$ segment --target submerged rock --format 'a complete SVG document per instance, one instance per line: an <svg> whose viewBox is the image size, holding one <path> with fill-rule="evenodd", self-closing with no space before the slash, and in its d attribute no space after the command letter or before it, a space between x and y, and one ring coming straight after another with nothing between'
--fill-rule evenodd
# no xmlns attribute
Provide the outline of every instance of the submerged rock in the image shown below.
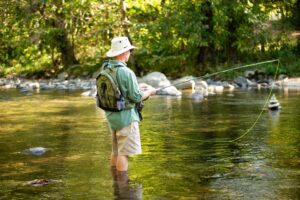
<svg viewBox="0 0 300 200"><path fill-rule="evenodd" d="M31 186L38 187L47 185L51 183L56 182L56 181L49 179L36 179L34 180L25 182L19 185L22 186Z"/></svg>
<svg viewBox="0 0 300 200"><path fill-rule="evenodd" d="M21 152L26 155L30 155L39 156L44 154L45 152L46 154L47 148L41 147L35 147L27 149Z"/></svg>
<svg viewBox="0 0 300 200"><path fill-rule="evenodd" d="M198 91L197 91L193 93L191 97L193 99L191 100L197 101L201 101L205 98L204 97L203 93L202 93Z"/></svg>

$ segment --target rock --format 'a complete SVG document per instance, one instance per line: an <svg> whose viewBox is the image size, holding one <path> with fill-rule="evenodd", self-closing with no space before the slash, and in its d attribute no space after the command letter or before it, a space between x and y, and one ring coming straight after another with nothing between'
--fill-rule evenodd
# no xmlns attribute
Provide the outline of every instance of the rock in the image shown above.
<svg viewBox="0 0 300 200"><path fill-rule="evenodd" d="M245 71L244 76L249 79L251 79L255 77L255 71L250 70L246 70L248 71Z"/></svg>
<svg viewBox="0 0 300 200"><path fill-rule="evenodd" d="M25 93L29 92L29 89L25 87L21 87L23 88L20 88L20 92Z"/></svg>
<svg viewBox="0 0 300 200"><path fill-rule="evenodd" d="M211 92L222 93L224 90L224 86L220 85L209 85L208 87L208 91Z"/></svg>
<svg viewBox="0 0 300 200"><path fill-rule="evenodd" d="M32 82L28 83L28 86L33 89L39 89L40 88L40 84L37 82Z"/></svg>
<svg viewBox="0 0 300 200"><path fill-rule="evenodd" d="M64 85L61 85L57 84L55 88L59 90L66 90L68 88Z"/></svg>
<svg viewBox="0 0 300 200"><path fill-rule="evenodd" d="M194 101L202 101L204 98L204 94L198 91L197 91L193 93L191 97Z"/></svg>
<svg viewBox="0 0 300 200"><path fill-rule="evenodd" d="M22 186L32 186L36 187L43 186L47 185L55 181L51 180L50 178L49 180L45 179L36 179L34 180L25 182L19 185Z"/></svg>
<svg viewBox="0 0 300 200"><path fill-rule="evenodd" d="M5 85L4 88L7 89L14 89L18 87L14 84L11 84L9 83Z"/></svg>
<svg viewBox="0 0 300 200"><path fill-rule="evenodd" d="M282 74L281 74L278 76L278 80L283 80L288 77L286 76L288 75Z"/></svg>
<svg viewBox="0 0 300 200"><path fill-rule="evenodd" d="M222 93L224 91L224 87L221 85L218 85L214 86L214 91L218 93Z"/></svg>
<svg viewBox="0 0 300 200"><path fill-rule="evenodd" d="M300 88L300 78L287 78L283 80L282 85L282 86L292 88Z"/></svg>
<svg viewBox="0 0 300 200"><path fill-rule="evenodd" d="M6 85L6 79L0 78L0 86L2 86Z"/></svg>
<svg viewBox="0 0 300 200"><path fill-rule="evenodd" d="M39 156L44 154L45 152L46 154L47 148L41 147L32 147L34 148L27 149L21 152L24 154L29 155Z"/></svg>
<svg viewBox="0 0 300 200"><path fill-rule="evenodd" d="M142 81L143 82L152 86L152 87L159 88L157 87L162 87L166 86L171 85L170 81L167 78L163 73L157 72L153 72L151 73L150 73L145 76L141 79Z"/></svg>
<svg viewBox="0 0 300 200"><path fill-rule="evenodd" d="M190 89L194 89L195 87L195 82L193 77L191 76L187 76L176 80L172 82L172 86L173 84L177 89L181 90Z"/></svg>
<svg viewBox="0 0 300 200"><path fill-rule="evenodd" d="M269 102L268 108L271 110L277 110L281 109L280 103L279 102L276 98L275 94L273 94Z"/></svg>
<svg viewBox="0 0 300 200"><path fill-rule="evenodd" d="M178 90L177 89L176 87L172 86L165 88L161 90L158 90L157 93L159 95L164 95L177 96L181 96L182 94L182 92Z"/></svg>
<svg viewBox="0 0 300 200"><path fill-rule="evenodd" d="M234 85L231 84L226 81L224 82L223 83L223 87L229 90L230 91L234 90L235 89Z"/></svg>
<svg viewBox="0 0 300 200"><path fill-rule="evenodd" d="M257 85L257 83L253 81L250 81L249 79L245 80L247 81L247 86L250 87L256 87Z"/></svg>
<svg viewBox="0 0 300 200"><path fill-rule="evenodd" d="M92 87L92 83L90 82L83 82L80 84L80 88L84 89L85 90L90 90Z"/></svg>
<svg viewBox="0 0 300 200"><path fill-rule="evenodd" d="M198 89L196 88L208 89L208 85L206 81L201 80L197 80L195 86L196 91Z"/></svg>
<svg viewBox="0 0 300 200"><path fill-rule="evenodd" d="M81 92L81 96L90 97L95 97L97 93L96 89L92 89L87 91L86 91L82 93Z"/></svg>
<svg viewBox="0 0 300 200"><path fill-rule="evenodd" d="M65 72L61 72L63 73L58 74L57 78L60 80L64 80L68 78L68 74Z"/></svg>
<svg viewBox="0 0 300 200"><path fill-rule="evenodd" d="M240 77L238 77L234 80L234 84L235 82L239 87L244 88L246 88L248 85L248 79L247 79L244 77L238 76Z"/></svg>

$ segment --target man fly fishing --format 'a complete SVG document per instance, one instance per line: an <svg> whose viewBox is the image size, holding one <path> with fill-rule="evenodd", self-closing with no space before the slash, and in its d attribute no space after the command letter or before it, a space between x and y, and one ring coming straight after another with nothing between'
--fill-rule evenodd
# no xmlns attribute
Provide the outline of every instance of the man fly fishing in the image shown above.
<svg viewBox="0 0 300 200"><path fill-rule="evenodd" d="M156 94L156 89L150 86L145 86L139 87L135 74L132 70L128 68L126 63L128 62L130 55L130 51L135 48L130 42L127 37L117 37L111 40L111 48L106 54L110 59L103 62L101 71L96 80L97 89L97 93L96 97L98 106L104 110L105 110L105 114L110 130L112 137L111 167L115 167L120 172L128 170L128 157L134 155L142 153L140 139L139 122L141 121L141 117L139 108L143 100L145 100L149 97Z"/></svg>

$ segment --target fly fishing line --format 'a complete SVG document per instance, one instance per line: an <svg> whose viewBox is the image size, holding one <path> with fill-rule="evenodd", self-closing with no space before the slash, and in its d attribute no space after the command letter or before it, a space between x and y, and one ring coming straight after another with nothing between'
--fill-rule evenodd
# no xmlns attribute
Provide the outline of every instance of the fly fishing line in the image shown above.
<svg viewBox="0 0 300 200"><path fill-rule="evenodd" d="M184 137L179 136L171 135L167 132L166 134L173 138L181 139L185 140L201 142L206 143L212 143L210 142L217 143L233 143L243 138L250 133L251 130L255 127L262 116L263 113L272 95L272 94L274 87L274 83L272 83L269 94L268 94L267 98L260 111L260 112L251 126L244 132L241 135L234 139L230 140L223 140L211 141L195 139ZM228 69L213 73L205 75L199 77L195 77L182 82L176 84L163 87L158 90L160 90L173 86L181 84L197 79L202 79L214 76L218 74L225 73L227 72L249 67L261 65L271 63L277 62L277 65L273 79L275 82L279 69L280 62L279 59L275 59L277 60L272 60L261 62L245 65Z"/></svg>

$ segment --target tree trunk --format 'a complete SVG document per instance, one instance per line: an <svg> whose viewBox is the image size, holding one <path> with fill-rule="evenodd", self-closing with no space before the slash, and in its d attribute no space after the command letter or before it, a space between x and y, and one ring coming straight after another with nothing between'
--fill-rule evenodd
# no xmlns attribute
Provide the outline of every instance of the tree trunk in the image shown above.
<svg viewBox="0 0 300 200"><path fill-rule="evenodd" d="M201 12L205 17L205 19L201 21L202 25L208 27L207 32L209 33L206 35L212 35L213 33L213 15L211 2L208 0L206 0L202 3L201 8ZM213 47L213 43L210 40L210 38L204 38L204 40L208 41L208 46L203 46L199 47L199 52L197 58L197 64L204 63L211 57Z"/></svg>
<svg viewBox="0 0 300 200"><path fill-rule="evenodd" d="M131 39L129 31L129 22L127 16L127 7L126 2L125 0L121 0L120 2L121 12L121 21L123 30L125 35L129 38L130 42L132 42Z"/></svg>
<svg viewBox="0 0 300 200"><path fill-rule="evenodd" d="M133 43L129 30L129 21L127 17L127 11L126 2L125 0L121 0L120 2L121 14L121 20L122 26L124 33L128 38L131 43L132 45ZM135 70L137 72L138 72L140 76L141 71L142 73L142 69L141 67L138 63L133 53L131 56L131 60Z"/></svg>
<svg viewBox="0 0 300 200"><path fill-rule="evenodd" d="M231 19L229 23L227 28L229 33L227 47L226 46L227 59L229 59L233 61L234 63L237 59L237 49L234 43L235 43L237 39L236 36L236 32L238 23L236 21L236 16L233 15L229 16ZM232 13L234 12L229 12Z"/></svg>
<svg viewBox="0 0 300 200"><path fill-rule="evenodd" d="M298 1L294 4L293 13L293 17L295 28L298 30L300 30L300 0L296 0Z"/></svg>
<svg viewBox="0 0 300 200"><path fill-rule="evenodd" d="M60 41L59 42L59 50L61 54L61 59L64 67L67 67L79 63L75 56L74 49L74 48L68 38L68 33L66 29L65 28L65 19L63 13L64 12L58 12L59 9L63 9L63 2L59 0L56 0L57 9L56 14L56 16L55 27L61 30L59 37Z"/></svg>

